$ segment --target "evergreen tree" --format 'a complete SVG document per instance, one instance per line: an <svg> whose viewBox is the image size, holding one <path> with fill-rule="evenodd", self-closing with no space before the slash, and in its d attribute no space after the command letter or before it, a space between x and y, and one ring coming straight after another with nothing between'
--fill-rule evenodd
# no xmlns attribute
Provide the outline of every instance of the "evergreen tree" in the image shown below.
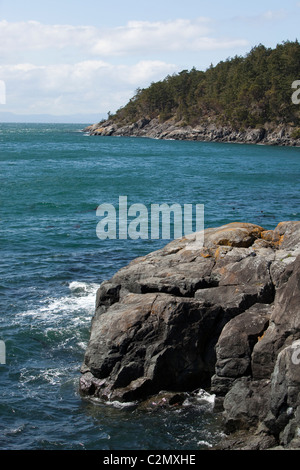
<svg viewBox="0 0 300 470"><path fill-rule="evenodd" d="M297 40L293 42L287 41L277 45L275 49L267 48L261 44L255 47L244 57L236 56L220 62L215 66L211 65L206 71L199 71L194 67L190 71L184 70L177 74L169 75L162 81L154 82L147 88L138 90L128 104L109 117L116 122L124 123L135 122L143 117L156 118L163 122L171 118L183 125L189 124L194 125L213 120L223 125L230 125L238 129L249 127L263 126L267 121L275 124L288 123L296 127L300 125L300 107L294 104L291 99L292 93L291 85L296 80L300 80L300 45Z"/></svg>

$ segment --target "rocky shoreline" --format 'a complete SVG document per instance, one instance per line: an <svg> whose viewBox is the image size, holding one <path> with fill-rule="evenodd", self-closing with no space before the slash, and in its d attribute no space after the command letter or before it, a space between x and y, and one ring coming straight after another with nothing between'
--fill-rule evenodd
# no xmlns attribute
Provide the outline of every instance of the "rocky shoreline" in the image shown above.
<svg viewBox="0 0 300 470"><path fill-rule="evenodd" d="M188 126L181 122L177 122L172 119L161 124L158 119L143 118L132 124L124 125L110 120L89 126L82 131L91 135L108 136L139 137L146 137L155 139L178 140L187 140L213 142L222 142L241 143L286 146L300 146L300 138L293 138L293 133L296 129L291 126L280 125L276 126L270 123L262 127L254 129L249 128L242 131L236 130L229 126L220 126L211 121L204 124L195 126Z"/></svg>
<svg viewBox="0 0 300 470"><path fill-rule="evenodd" d="M215 412L221 414L227 438L221 445L222 449L239 449L300 448L300 222L281 222L274 230L266 230L259 226L247 223L236 223L204 230L204 246L199 247L196 234L173 241L162 249L135 260L119 271L109 280L102 283L98 291L90 338L81 370L80 391L83 397L130 402L143 402L163 390L172 392L173 402L180 401L180 394L202 388L215 396Z"/></svg>

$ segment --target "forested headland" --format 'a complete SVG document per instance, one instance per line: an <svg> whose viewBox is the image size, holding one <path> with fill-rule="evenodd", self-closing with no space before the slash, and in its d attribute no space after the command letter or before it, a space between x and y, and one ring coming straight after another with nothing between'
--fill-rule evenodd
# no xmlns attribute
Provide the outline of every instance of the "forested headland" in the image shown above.
<svg viewBox="0 0 300 470"><path fill-rule="evenodd" d="M287 41L279 45L274 49L259 45L255 47L245 56L236 56L220 62L215 66L211 65L206 71L200 71L195 68L167 76L164 80L152 83L148 88L138 89L132 99L114 114L109 116L112 121L125 124L133 123L144 117L152 119L156 117L161 123L173 117L177 121L181 121L182 125L197 125L208 119L214 121L220 125L231 125L237 129L261 126L267 122L292 124L297 128L300 124L300 105L294 104L292 100L293 90L291 84L300 79L300 45L297 40L293 42Z"/></svg>
<svg viewBox="0 0 300 470"><path fill-rule="evenodd" d="M296 40L283 42L272 49L261 44L252 48L250 52L244 56L235 56L210 67L203 72L194 68L171 75L160 81L151 83L149 87L136 90L135 94L124 107L119 108L114 114L108 112L108 119L86 128L85 131L93 135L112 136L136 136L160 139L177 139L249 143L263 143L271 145L285 145L300 146L300 43Z"/></svg>

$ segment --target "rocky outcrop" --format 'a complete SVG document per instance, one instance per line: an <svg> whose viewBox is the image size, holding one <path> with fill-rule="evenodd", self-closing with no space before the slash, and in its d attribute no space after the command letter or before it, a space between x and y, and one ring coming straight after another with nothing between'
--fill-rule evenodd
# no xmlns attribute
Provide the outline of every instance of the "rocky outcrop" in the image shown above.
<svg viewBox="0 0 300 470"><path fill-rule="evenodd" d="M237 130L229 126L220 126L213 122L207 122L193 127L181 122L177 122L172 119L161 124L157 118L151 119L145 117L134 123L126 125L109 120L88 127L83 130L91 135L109 136L146 137L157 139L182 140L190 140L216 142L224 142L274 145L287 146L300 146L300 139L293 138L293 133L295 129L291 126L282 125L278 126L267 124L263 127L253 129Z"/></svg>
<svg viewBox="0 0 300 470"><path fill-rule="evenodd" d="M196 234L171 242L162 249L135 260L101 285L98 291L90 338L81 371L80 390L83 396L100 398L104 400L141 401L164 390L179 394L202 388L216 395L215 410L223 414L225 430L230 436L223 447L264 449L279 445L288 448L300 447L300 222L282 222L273 230L266 230L259 226L246 223L235 223L204 230L204 245L200 247Z"/></svg>

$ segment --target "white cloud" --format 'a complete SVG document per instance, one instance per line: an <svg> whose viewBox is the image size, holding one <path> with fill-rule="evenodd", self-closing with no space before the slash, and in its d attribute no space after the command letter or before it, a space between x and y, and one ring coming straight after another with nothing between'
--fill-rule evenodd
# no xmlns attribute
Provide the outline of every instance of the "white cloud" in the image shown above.
<svg viewBox="0 0 300 470"><path fill-rule="evenodd" d="M141 54L148 55L152 53L184 51L210 50L247 45L247 41L240 39L226 39L213 37L212 22L207 18L198 18L193 20L185 19L155 22L143 21L130 21L124 26L112 28L98 29L92 26L52 25L47 25L34 21L10 23L4 20L0 22L0 52L3 54L20 53L20 51L40 51L50 48L60 50L70 48L83 50L87 53L105 57L116 55Z"/></svg>
<svg viewBox="0 0 300 470"><path fill-rule="evenodd" d="M191 46L191 42L195 41L198 37L208 34L210 31L207 20L201 18L196 20L188 20L178 19L173 21L161 22L135 21L128 22L126 26L112 29L109 31L98 40L92 49L94 53L102 55L120 55L128 53L137 53L142 51L146 54L150 51L166 51L183 50Z"/></svg>
<svg viewBox="0 0 300 470"><path fill-rule="evenodd" d="M125 104L132 96L136 88L148 86L152 81L160 80L182 68L177 62L185 64L187 54L202 51L221 50L248 46L248 42L242 39L220 38L214 31L215 24L211 19L201 17L194 19L178 19L167 21L130 21L124 26L108 28L97 28L93 26L48 25L35 21L9 22L5 20L0 21L0 53L3 61L0 67L0 79L6 82L7 98L6 110L14 112L66 114L96 112L114 111Z"/></svg>
<svg viewBox="0 0 300 470"><path fill-rule="evenodd" d="M21 106L27 112L38 113L71 114L79 111L84 113L114 111L128 101L132 96L136 88L150 85L150 83L178 70L175 64L167 63L160 61L150 61L142 60L133 65L113 64L99 60L88 60L73 64L45 65L36 65L28 63L0 66L0 76L6 84L7 90L7 104L12 112L22 112Z"/></svg>
<svg viewBox="0 0 300 470"><path fill-rule="evenodd" d="M273 22L280 21L286 18L287 14L286 10L280 9L282 10L268 10L258 15L242 16L237 16L233 18L236 21L251 24L255 24L260 26L261 28L262 24L267 22L269 23Z"/></svg>
<svg viewBox="0 0 300 470"><path fill-rule="evenodd" d="M284 19L286 17L287 13L283 10L276 11L268 10L261 15L261 18L270 21L275 21Z"/></svg>
<svg viewBox="0 0 300 470"><path fill-rule="evenodd" d="M208 35L212 32L209 19L203 18L199 18L195 20L189 20L179 19L172 21L151 23L146 21L140 21L130 22L124 27L112 29L93 46L92 51L96 54L104 56L117 55L144 53L168 51L168 52L212 50L212 49L227 48L237 46L243 46L248 45L246 41L242 39L235 40L229 39L217 39Z"/></svg>
<svg viewBox="0 0 300 470"><path fill-rule="evenodd" d="M52 25L46 25L36 21L18 22L13 23L14 22L0 21L0 49L2 53L24 50L42 50L48 48L55 48L62 49L69 46L76 47L87 46L89 43L97 38L97 29L91 26Z"/></svg>

